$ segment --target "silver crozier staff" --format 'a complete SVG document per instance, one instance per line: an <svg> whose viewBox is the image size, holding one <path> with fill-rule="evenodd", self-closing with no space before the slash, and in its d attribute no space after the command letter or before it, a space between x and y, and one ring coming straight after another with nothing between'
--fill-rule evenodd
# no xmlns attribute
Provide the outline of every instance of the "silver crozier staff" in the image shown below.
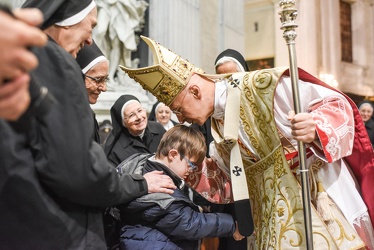
<svg viewBox="0 0 374 250"><path fill-rule="evenodd" d="M286 41L288 46L290 67L290 72L292 87L294 105L295 113L297 114L301 112L301 108L299 95L298 80L298 72L296 56L295 42L296 34L295 29L298 25L294 22L297 16L297 10L295 7L295 0L281 0L279 3L280 8L282 9L279 13L282 24L280 29L284 30L283 36ZM311 209L310 205L311 203L309 181L308 174L308 170L306 167L306 151L304 143L302 141L298 141L298 151L300 166L301 183L302 191L302 196L304 219L305 227L306 245L308 250L313 250L313 235L311 215Z"/></svg>

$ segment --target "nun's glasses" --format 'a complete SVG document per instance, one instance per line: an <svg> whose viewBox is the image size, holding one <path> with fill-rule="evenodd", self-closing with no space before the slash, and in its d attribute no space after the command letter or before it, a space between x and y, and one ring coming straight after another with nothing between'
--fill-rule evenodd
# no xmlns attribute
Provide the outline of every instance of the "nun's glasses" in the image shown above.
<svg viewBox="0 0 374 250"><path fill-rule="evenodd" d="M94 77L84 74L84 76L94 81L98 87L101 85L105 85L110 80L108 76L98 77Z"/></svg>

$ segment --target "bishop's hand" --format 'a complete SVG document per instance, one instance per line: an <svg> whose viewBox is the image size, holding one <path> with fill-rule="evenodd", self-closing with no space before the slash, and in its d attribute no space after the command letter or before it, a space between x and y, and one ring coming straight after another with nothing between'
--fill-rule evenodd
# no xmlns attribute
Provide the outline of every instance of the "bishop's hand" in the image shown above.
<svg viewBox="0 0 374 250"><path fill-rule="evenodd" d="M313 119L312 114L308 113L299 113L295 115L295 111L290 111L288 114L288 119L291 123L291 133L293 137L293 139L304 142L305 143L311 143L317 138L316 125L315 121Z"/></svg>

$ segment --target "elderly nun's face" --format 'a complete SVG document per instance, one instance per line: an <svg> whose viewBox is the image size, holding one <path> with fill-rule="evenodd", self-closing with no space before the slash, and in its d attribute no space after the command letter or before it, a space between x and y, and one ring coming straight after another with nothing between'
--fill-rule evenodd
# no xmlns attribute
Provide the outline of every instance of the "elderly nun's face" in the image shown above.
<svg viewBox="0 0 374 250"><path fill-rule="evenodd" d="M90 104L95 104L101 92L105 92L107 89L107 85L106 87L108 76L109 65L108 61L101 61L94 66L88 71L86 72L85 83L86 88L88 95Z"/></svg>
<svg viewBox="0 0 374 250"><path fill-rule="evenodd" d="M216 68L216 73L219 74L234 73L239 72L241 71L237 64L235 62L231 61L228 61L223 63Z"/></svg>
<svg viewBox="0 0 374 250"><path fill-rule="evenodd" d="M167 125L169 122L171 118L171 111L169 107L162 103L160 103L157 107L156 114L156 118L159 123L163 125Z"/></svg>
<svg viewBox="0 0 374 250"><path fill-rule="evenodd" d="M147 125L147 118L145 109L143 108L139 102L132 102L128 104L124 110L124 121L123 121L125 126L132 135L137 136L141 134L145 129Z"/></svg>
<svg viewBox="0 0 374 250"><path fill-rule="evenodd" d="M373 108L370 104L366 103L365 103L361 105L359 109L361 116L363 121L366 122L370 119L373 113Z"/></svg>
<svg viewBox="0 0 374 250"><path fill-rule="evenodd" d="M59 36L54 38L61 47L62 47L75 58L76 58L78 52L86 45L92 45L92 29L96 26L97 22L97 8L95 7L82 21L77 24L70 26L61 28L61 32Z"/></svg>

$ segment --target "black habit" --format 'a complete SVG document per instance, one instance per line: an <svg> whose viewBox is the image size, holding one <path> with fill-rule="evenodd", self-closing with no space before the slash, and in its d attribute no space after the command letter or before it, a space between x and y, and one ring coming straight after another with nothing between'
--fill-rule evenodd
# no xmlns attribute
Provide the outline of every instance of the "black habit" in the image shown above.
<svg viewBox="0 0 374 250"><path fill-rule="evenodd" d="M113 105L110 110L113 129L107 139L104 149L109 161L115 166L118 166L119 164L130 156L136 153L155 153L162 137L166 131L161 124L153 121L148 121L143 137L135 136L131 135L126 127L123 126L122 110L125 104L130 101L136 101L140 103L136 97L132 95L121 95Z"/></svg>
<svg viewBox="0 0 374 250"><path fill-rule="evenodd" d="M374 146L374 121L373 119L369 119L365 124L365 127L367 131L372 145Z"/></svg>
<svg viewBox="0 0 374 250"><path fill-rule="evenodd" d="M101 146L92 140L94 122L87 95L81 70L75 59L50 38L46 47L33 49L39 61L39 67L31 73L32 78L48 89L58 102L50 106L50 112L43 116L24 117L18 122L12 124L0 119L0 159L1 163L0 174L0 243L2 249L106 249L104 237L101 208L127 202L148 192L145 179L140 175L123 175L119 177L116 171L108 162ZM24 127L23 131L14 131L15 127Z"/></svg>
<svg viewBox="0 0 374 250"><path fill-rule="evenodd" d="M139 137L135 137L125 132L121 133L113 147L107 154L108 160L115 166L119 165L123 160L136 153L155 153L157 149L159 143L164 133L166 132L162 125L156 122L152 121L148 121L143 140ZM109 137L113 137L109 134L108 141L110 141Z"/></svg>

